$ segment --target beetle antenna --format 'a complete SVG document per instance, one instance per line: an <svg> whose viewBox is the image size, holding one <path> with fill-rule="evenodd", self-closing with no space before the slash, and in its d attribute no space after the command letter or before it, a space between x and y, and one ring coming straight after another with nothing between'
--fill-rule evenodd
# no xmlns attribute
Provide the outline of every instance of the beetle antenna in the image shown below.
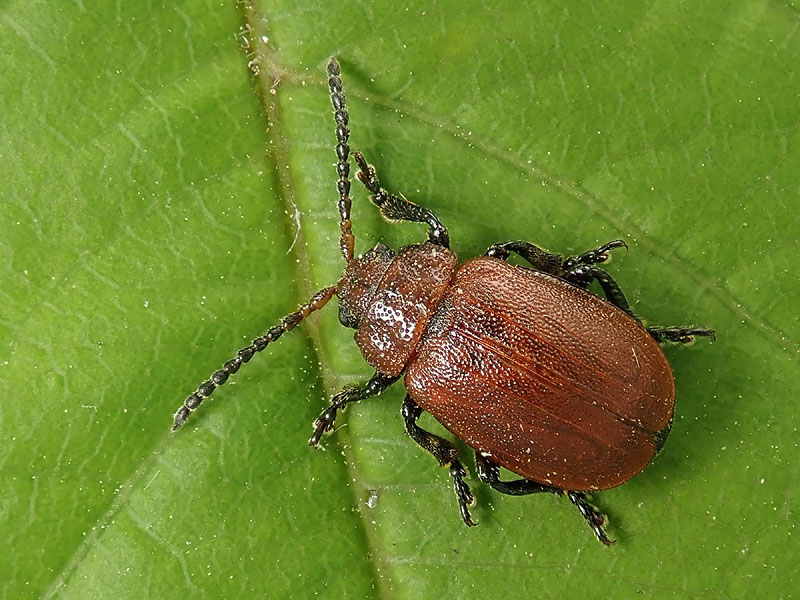
<svg viewBox="0 0 800 600"><path fill-rule="evenodd" d="M329 86L336 125L335 131L337 140L336 153L338 162L336 167L338 175L337 188L339 195L338 208L340 215L340 226L341 230L340 249L345 260L349 262L353 259L355 239L351 231L350 213L351 209L350 188L350 181L349 177L350 169L349 159L350 149L348 142L350 131L348 125L349 119L342 84L340 68L339 64L335 58L331 58L327 68L329 79Z"/></svg>
<svg viewBox="0 0 800 600"><path fill-rule="evenodd" d="M173 431L177 430L188 418L191 413L199 407L203 400L211 395L215 389L225 383L230 376L238 371L242 364L248 362L256 353L265 349L269 343L275 341L284 333L292 329L311 313L324 307L336 291L336 286L323 289L316 293L308 303L296 311L284 317L278 325L272 327L263 335L253 340L251 344L239 350L235 356L216 371L191 394L184 401L182 405L174 415Z"/></svg>

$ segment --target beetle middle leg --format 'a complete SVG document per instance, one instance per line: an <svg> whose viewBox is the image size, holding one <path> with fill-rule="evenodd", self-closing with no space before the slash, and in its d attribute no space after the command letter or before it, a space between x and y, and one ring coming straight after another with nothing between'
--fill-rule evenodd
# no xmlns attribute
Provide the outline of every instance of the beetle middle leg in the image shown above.
<svg viewBox="0 0 800 600"><path fill-rule="evenodd" d="M407 432L418 445L432 454L437 460L441 466L449 466L454 485L454 490L457 498L462 519L467 526L477 525L472 519L467 506L474 504L474 499L468 485L463 479L466 475L466 471L458 459L458 450L452 443L419 427L417 421L423 412L410 395L407 394L402 406L401 413L404 419Z"/></svg>
<svg viewBox="0 0 800 600"><path fill-rule="evenodd" d="M516 240L492 245L484 255L506 260L513 251L530 263L535 269L561 278L578 287L586 289L592 281L597 280L603 290L607 300L637 320L618 284L604 271L592 265L608 260L608 251L620 247L628 247L623 240L614 240L576 256L564 259L561 254L551 253L529 242Z"/></svg>
<svg viewBox="0 0 800 600"><path fill-rule="evenodd" d="M507 260L512 252L517 254L528 262L537 270L556 276L560 275L563 271L562 265L564 260L561 254L548 252L540 247L528 242L519 240L513 240L494 244L487 249L485 255L503 260Z"/></svg>
<svg viewBox="0 0 800 600"><path fill-rule="evenodd" d="M614 240L576 256L565 258L560 254L549 252L531 243L519 240L513 240L507 242L494 244L486 251L485 255L505 260L509 258L511 252L516 253L532 265L535 269L561 278L585 290L592 281L597 280L600 284L607 299L613 304L636 319L622 291L610 275L593 265L607 260L609 250L627 246L623 240Z"/></svg>
<svg viewBox="0 0 800 600"><path fill-rule="evenodd" d="M362 400L379 394L396 381L398 377L388 377L376 372L366 384L347 386L334 396L329 407L323 411L313 424L314 432L308 442L310 446L317 446L325 432L332 430L338 411L350 403Z"/></svg>
<svg viewBox="0 0 800 600"><path fill-rule="evenodd" d="M574 284L585 288L595 279L600 284L608 300L637 320L641 322L634 314L630 308L624 295L619 286L608 273L591 265L608 260L607 251L619 247L628 247L623 240L614 240L577 256L566 259L563 264L564 272L561 277ZM659 343L666 341L685 343L692 341L695 336L706 336L715 339L715 333L712 329L700 327L664 327L652 326L645 329Z"/></svg>
<svg viewBox="0 0 800 600"><path fill-rule="evenodd" d="M593 265L608 260L608 252L613 249L621 247L628 248L624 240L614 240L600 246L564 260L560 277L576 286L586 289L592 281L597 281L603 290L607 300L638 321L640 321L633 312L621 289L614 279L605 271Z"/></svg>
<svg viewBox="0 0 800 600"><path fill-rule="evenodd" d="M571 270L564 273L561 278L579 287L586 289L591 282L596 280L600 285L607 300L638 321L641 321L633 312L621 289L614 279L605 271L596 267L589 265L580 264Z"/></svg>
<svg viewBox="0 0 800 600"><path fill-rule="evenodd" d="M576 256L565 258L561 254L549 252L529 242L518 240L494 244L486 251L485 255L505 260L509 258L511 252L516 253L528 262L537 270L557 276L562 276L579 266L588 266L608 260L608 252L613 249L621 247L627 248L627 244L622 240L614 240Z"/></svg>
<svg viewBox="0 0 800 600"><path fill-rule="evenodd" d="M566 494L570 500L579 510L599 540L606 545L610 545L615 542L610 540L603 529L605 519L602 514L593 507L586 499L584 493L564 490L525 479L521 479L510 481L503 481L499 479L499 466L476 450L475 454L477 471L480 479L497 491L504 494L517 496L545 492L557 494Z"/></svg>

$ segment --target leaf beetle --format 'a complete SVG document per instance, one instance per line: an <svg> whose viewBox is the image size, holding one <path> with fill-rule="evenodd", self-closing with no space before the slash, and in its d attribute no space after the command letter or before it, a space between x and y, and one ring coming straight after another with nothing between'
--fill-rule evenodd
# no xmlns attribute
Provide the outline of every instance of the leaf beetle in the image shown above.
<svg viewBox="0 0 800 600"><path fill-rule="evenodd" d="M327 68L335 121L340 227L340 250L347 264L338 284L318 291L310 301L242 349L187 397L174 416L173 431L179 428L199 405L255 355L337 295L341 325L355 329L355 341L375 373L366 384L344 387L315 421L309 445L316 446L347 404L375 396L402 377L407 391L401 412L409 436L450 471L462 520L469 526L475 525L468 508L474 501L456 445L419 427L418 419L425 410L474 451L478 478L502 494L519 495L547 492L566 496L578 509L601 543L613 544L603 529L604 518L588 501L585 493L616 487L640 472L663 446L672 422L675 394L672 371L658 343L690 341L696 336L714 337L713 330L701 327L645 327L633 312L615 280L596 265L607 260L609 251L627 245L619 239L567 259L523 240L493 244L484 255L460 264L449 246L448 231L433 212L381 187L376 171L359 152L353 152L358 178L385 219L427 224L427 241L392 250L380 243L361 256L355 256L351 224L349 121L338 61L331 59ZM506 262L512 252L526 260L529 268ZM500 480L500 466L521 477L511 481ZM596 296L586 288L597 281L605 297Z"/></svg>

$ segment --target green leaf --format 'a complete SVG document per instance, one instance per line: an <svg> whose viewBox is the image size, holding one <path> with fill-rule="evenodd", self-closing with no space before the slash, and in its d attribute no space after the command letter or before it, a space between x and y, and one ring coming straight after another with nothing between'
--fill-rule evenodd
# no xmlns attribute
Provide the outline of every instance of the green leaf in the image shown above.
<svg viewBox="0 0 800 600"><path fill-rule="evenodd" d="M285 597L382 598L679 597L790 597L797 587L798 461L795 386L800 374L798 167L800 163L798 9L793 2L526 4L450 2L391 9L388 4L244 2L234 3L8 3L1 9L0 218L0 440L0 528L7 543L0 564L0 598ZM254 358L175 435L168 432L172 414L189 392L237 350L340 275L332 123L324 68L331 54L341 61L351 118L352 142L378 168L383 185L437 211L463 259L500 240L523 239L569 254L621 236L631 245L608 265L637 312L654 324L714 326L718 342L666 348L679 390L676 421L666 449L643 473L621 487L594 496L619 543L609 550L598 543L569 502L553 497L502 498L469 479L477 498L475 529L460 524L448 474L401 433L401 385L348 410L321 452L306 447L310 424L336 389L371 374L332 306ZM396 247L423 238L422 227L383 223L359 185L354 185L353 225L359 252L381 240Z"/></svg>

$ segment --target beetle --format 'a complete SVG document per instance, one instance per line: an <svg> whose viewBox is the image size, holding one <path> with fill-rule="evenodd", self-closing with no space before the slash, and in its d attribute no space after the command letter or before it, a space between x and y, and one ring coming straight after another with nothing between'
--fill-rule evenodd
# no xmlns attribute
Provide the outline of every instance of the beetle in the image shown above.
<svg viewBox="0 0 800 600"><path fill-rule="evenodd" d="M315 421L309 444L317 447L324 433L332 431L338 413L349 404L375 396L402 377L407 391L401 410L407 434L450 472L463 523L475 526L468 507L475 503L455 444L420 427L417 421L425 410L474 452L478 479L504 494L521 495L546 492L565 496L576 506L601 543L612 544L604 529L604 517L587 499L586 493L618 486L641 471L663 446L671 427L675 396L673 373L658 343L691 341L696 336L714 337L714 330L702 327L646 327L632 311L621 289L609 274L595 265L608 260L610 250L628 246L619 239L568 258L518 239L492 245L484 255L460 264L450 248L448 231L433 212L383 188L374 169L359 152L353 152L358 178L385 219L427 224L427 241L402 247L396 253L381 243L356 257L351 223L349 121L339 64L333 57L326 68L335 121L340 249L347 266L337 285L319 290L310 301L242 349L189 395L175 414L172 429L177 430L197 407L253 356L337 296L341 325L355 329L355 342L376 373L364 384L344 387ZM501 466L521 478L509 481L499 479ZM511 252L526 260L529 266L510 265ZM599 283L603 298L587 290L592 282Z"/></svg>

